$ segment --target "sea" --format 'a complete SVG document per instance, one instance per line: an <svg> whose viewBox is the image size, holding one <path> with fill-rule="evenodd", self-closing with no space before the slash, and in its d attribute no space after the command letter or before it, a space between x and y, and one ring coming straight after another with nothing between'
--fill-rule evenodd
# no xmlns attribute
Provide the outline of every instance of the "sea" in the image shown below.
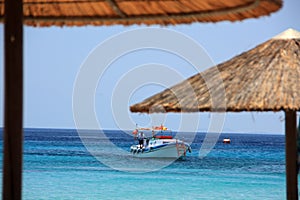
<svg viewBox="0 0 300 200"><path fill-rule="evenodd" d="M71 129L32 129L26 128L24 132L23 186L22 195L23 199L38 200L52 199L56 200L83 199L90 200L101 199L131 199L173 199L186 200L191 199L216 200L250 200L254 199L267 200L285 199L285 142L284 135L222 133L213 147L204 158L198 156L205 137L208 133L186 133L184 137L187 141L191 141L192 152L185 157L177 160L163 159L144 159L132 157L129 151L131 145L137 143L130 131L114 130L88 131L89 130L79 131ZM225 138L231 138L231 144L225 144L221 141ZM3 148L3 141L1 136L1 152ZM2 167L3 154L1 153L1 171ZM4 133L0 130L0 135Z"/></svg>

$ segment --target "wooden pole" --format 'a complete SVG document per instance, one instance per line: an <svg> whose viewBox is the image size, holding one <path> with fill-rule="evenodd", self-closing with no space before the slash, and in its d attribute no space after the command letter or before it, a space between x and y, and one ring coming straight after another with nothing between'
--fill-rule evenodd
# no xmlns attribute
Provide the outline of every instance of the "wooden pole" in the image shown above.
<svg viewBox="0 0 300 200"><path fill-rule="evenodd" d="M298 180L297 161L298 157L297 152L297 135L296 112L294 111L285 111L285 131L286 157L286 191L287 199L290 200L298 200Z"/></svg>
<svg viewBox="0 0 300 200"><path fill-rule="evenodd" d="M4 80L5 78L4 87L5 96L4 103L4 149L3 172L3 186L2 199L8 199L17 200L21 199L22 190L22 154L23 132L23 56L23 11L22 0L5 0L4 23L4 49L5 53L4 62L5 65L4 70Z"/></svg>

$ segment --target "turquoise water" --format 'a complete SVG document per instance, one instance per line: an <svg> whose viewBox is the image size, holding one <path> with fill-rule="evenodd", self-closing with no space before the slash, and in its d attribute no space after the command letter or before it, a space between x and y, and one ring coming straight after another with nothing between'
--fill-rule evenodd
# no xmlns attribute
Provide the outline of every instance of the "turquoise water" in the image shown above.
<svg viewBox="0 0 300 200"><path fill-rule="evenodd" d="M96 144L93 137L88 136L89 141L97 145L102 144L102 152L97 156L110 161L116 159L124 171L117 170L103 164L86 149L75 130L39 129L25 129L24 160L23 187L23 199L148 199L273 199L285 199L285 169L284 136L280 135L234 134L222 134L213 150L201 160L198 155L205 133L197 133L196 137L191 145L193 152L184 159L175 161L168 165L150 172L127 172L134 161L149 166L157 161L132 159L129 155L119 156L109 152L114 152L111 146L107 145L107 140L100 138ZM122 150L128 151L131 144L135 142L130 134L120 131L111 131L105 131L107 138ZM224 144L220 141L226 137L231 137L232 144ZM188 140L189 133L185 136Z"/></svg>

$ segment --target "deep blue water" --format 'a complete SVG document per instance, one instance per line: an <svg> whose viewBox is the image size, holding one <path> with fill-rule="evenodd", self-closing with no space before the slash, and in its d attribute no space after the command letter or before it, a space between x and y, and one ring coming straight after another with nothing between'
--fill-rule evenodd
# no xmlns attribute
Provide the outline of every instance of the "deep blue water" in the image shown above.
<svg viewBox="0 0 300 200"><path fill-rule="evenodd" d="M150 199L273 199L285 199L285 168L284 135L244 134L221 134L218 142L207 156L201 159L197 156L205 135L204 133L198 133L191 145L193 152L186 157L186 159L167 162L163 160L135 159L126 153L134 141L130 131L126 132L115 130L104 131L105 137L96 131L85 131L86 137L79 137L76 130L56 129L25 129L23 185L23 199ZM222 138L231 137L232 144L222 144ZM141 172L139 169L148 167L150 172ZM185 139L192 137L190 133L185 133ZM137 166L133 171L132 166ZM116 146L110 146L111 142ZM0 148L2 149L2 139ZM122 151L122 155L117 152Z"/></svg>

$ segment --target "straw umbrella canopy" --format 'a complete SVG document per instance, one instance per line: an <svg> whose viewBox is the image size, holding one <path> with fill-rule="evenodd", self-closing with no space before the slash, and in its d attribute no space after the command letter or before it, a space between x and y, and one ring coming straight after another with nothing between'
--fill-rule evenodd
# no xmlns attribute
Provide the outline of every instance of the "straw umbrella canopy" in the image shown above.
<svg viewBox="0 0 300 200"><path fill-rule="evenodd" d="M120 24L124 25L139 24L159 24L163 25L184 23L201 22L235 21L267 15L278 10L282 7L282 0L228 0L224 1L218 0L111 0L2 0L0 3L0 22L4 22L5 79L4 132L3 196L3 199L21 199L22 172L23 114L23 24L31 26L45 27L50 26L73 26L96 25L109 25Z"/></svg>
<svg viewBox="0 0 300 200"><path fill-rule="evenodd" d="M197 74L178 84L141 102L130 107L131 112L161 112L156 109L163 109L168 112L180 112L185 111L189 112L208 111L216 111L224 109L216 105L212 106L211 96L211 91L220 91L224 84L226 95L225 101L226 111L236 112L245 111L269 111L296 110L300 110L300 39L296 38L286 39L282 39L290 36L299 37L299 33L291 29L289 29L280 35L261 44L256 47L212 68L201 73ZM191 85L195 93L196 98L189 98L188 94L187 85ZM209 77L211 85L208 89L205 79L203 79ZM221 93L217 93L213 98L221 99ZM222 79L223 85L217 83L219 75ZM180 93L182 97L179 101L176 95Z"/></svg>
<svg viewBox="0 0 300 200"><path fill-rule="evenodd" d="M215 0L195 0L191 1L183 0L97 0L24 0L23 4L24 24L32 26L49 26L53 25L60 26L106 25L121 24L123 25L140 24L163 24L161 25L200 22L215 22L227 20L232 21L242 20L248 18L256 18L260 16L267 15L280 9L282 5L282 0L229 0L225 1ZM4 11L4 0L0 4L0 17L3 21Z"/></svg>
<svg viewBox="0 0 300 200"><path fill-rule="evenodd" d="M297 182L297 148L296 144L297 140L296 129L296 111L300 111L300 33L292 29L289 29L284 32L252 49L237 56L225 62L215 66L201 73L197 74L178 84L141 102L130 107L131 112L181 112L222 111L238 112L245 111L285 111L286 117L286 159L287 181L287 199L298 199ZM188 87L193 88L193 95L197 98L191 98ZM225 91L225 95L222 97L222 87ZM218 81L221 77L222 84ZM180 93L180 98L177 97Z"/></svg>

